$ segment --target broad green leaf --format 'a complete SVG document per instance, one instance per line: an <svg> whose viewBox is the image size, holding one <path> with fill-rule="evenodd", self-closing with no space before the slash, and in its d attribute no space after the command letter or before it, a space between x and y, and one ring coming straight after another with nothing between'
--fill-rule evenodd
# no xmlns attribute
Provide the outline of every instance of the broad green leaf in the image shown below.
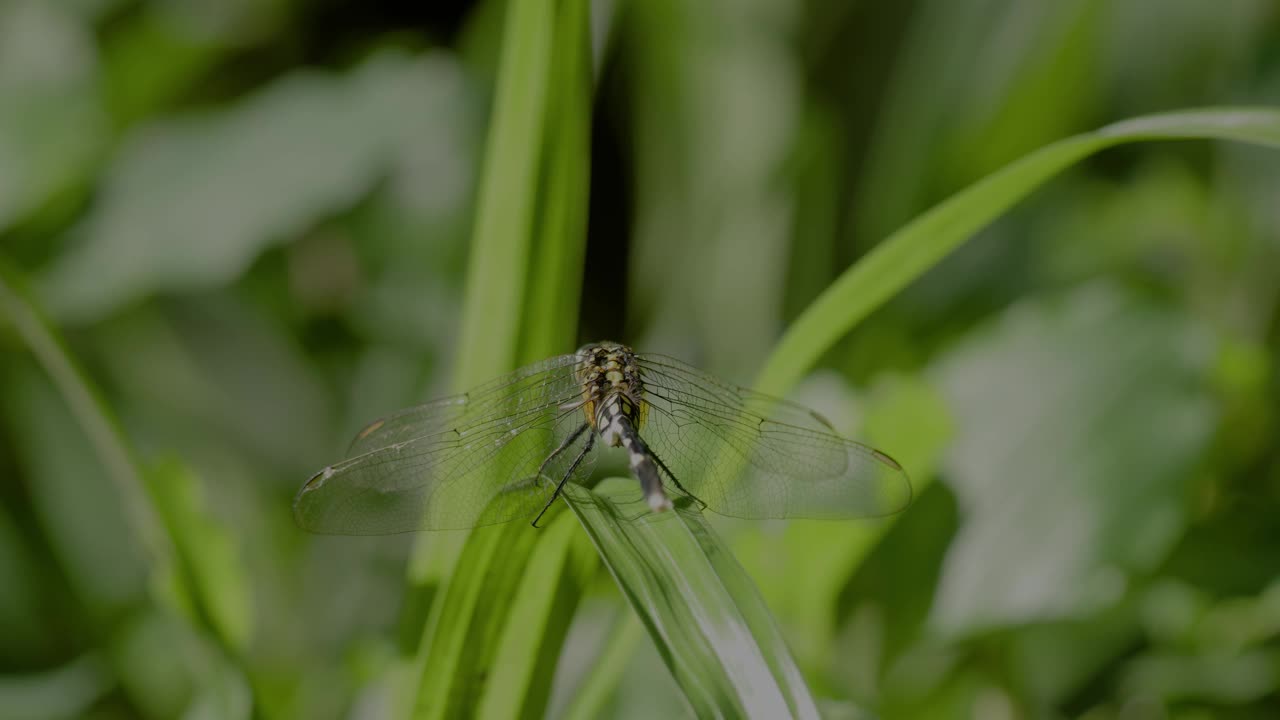
<svg viewBox="0 0 1280 720"><path fill-rule="evenodd" d="M104 176L101 192L85 221L73 231L76 243L41 277L41 293L57 316L80 320L97 319L125 302L159 291L184 291L221 285L241 275L263 250L282 243L326 217L359 201L404 158L425 159L447 173L465 131L458 110L463 82L456 66L442 55L413 57L388 51L372 57L345 76L311 71L288 75L227 109L182 116L139 127L127 137ZM424 132L422 122L434 122L433 132Z"/></svg>
<svg viewBox="0 0 1280 720"><path fill-rule="evenodd" d="M0 675L0 708L4 708L6 718L13 720L58 720L65 718L85 717L90 707L113 688L113 680L101 658L91 654L81 656L62 666L38 673L23 675Z"/></svg>
<svg viewBox="0 0 1280 720"><path fill-rule="evenodd" d="M949 632L970 632L988 626L1074 618L1105 609L1118 602L1131 575L1151 571L1181 535L1185 523L1184 488L1210 438L1217 418L1207 382L1216 342L1180 316L1105 285L1085 286L1057 302L1029 301L1013 307L953 351L932 371L956 419L958 434L946 460L947 477L957 495L962 525L951 546L933 609L933 624Z"/></svg>
<svg viewBox="0 0 1280 720"><path fill-rule="evenodd" d="M211 675L214 669L213 659L203 651L202 645L184 624L182 615L151 606L127 616L106 644L115 677L132 702L138 706L142 717L178 717L202 691L216 689L217 683Z"/></svg>
<svg viewBox="0 0 1280 720"><path fill-rule="evenodd" d="M988 223L1064 169L1098 151L1127 142L1172 139L1226 139L1280 147L1280 111L1267 108L1211 108L1145 116L1109 125L1099 130L1058 141L1024 157L986 177L923 214L886 238L860 261L843 273L789 328L757 378L756 388L775 395L784 394L841 338L872 311L916 279Z"/></svg>
<svg viewBox="0 0 1280 720"><path fill-rule="evenodd" d="M242 671L224 658L216 658L207 663L201 687L182 715L182 720L249 720L253 715L254 706L252 693L247 679Z"/></svg>
<svg viewBox="0 0 1280 720"><path fill-rule="evenodd" d="M166 459L148 473L147 482L165 526L173 540L177 560L172 569L180 600L191 614L193 625L207 624L220 638L224 646L242 654L247 648L252 630L251 601L246 575L239 556L239 548L227 529L213 518L206 507L198 479L179 459Z"/></svg>
<svg viewBox="0 0 1280 720"><path fill-rule="evenodd" d="M333 436L335 408L321 375L292 337L283 334L268 312L250 303L207 297L198 302L185 303L177 310L163 310L154 304L131 309L98 326L93 333L95 356L115 393L132 401L131 421L148 433L145 440L154 446L185 453L183 459L194 468L206 467L201 459L242 457L255 473L280 470L301 475L331 447L326 442ZM272 383L261 383L260 377L273 377Z"/></svg>
<svg viewBox="0 0 1280 720"><path fill-rule="evenodd" d="M1260 648L1237 653L1200 655L1184 652L1148 653L1130 664L1123 676L1123 682L1140 697L1157 698L1168 704L1189 702L1231 706L1266 700L1274 695L1276 686L1275 675L1280 662L1280 652Z"/></svg>
<svg viewBox="0 0 1280 720"><path fill-rule="evenodd" d="M81 24L63 3L48 3L37 0L21 0L0 4L0 231L84 181L108 141L108 122L98 102L98 63L91 29Z"/></svg>
<svg viewBox="0 0 1280 720"><path fill-rule="evenodd" d="M566 486L574 511L618 585L640 619L697 717L817 717L816 707L776 625L753 583L701 514L682 511L653 514L642 503L624 500L634 498L634 480L628 478L604 483L595 490Z"/></svg>

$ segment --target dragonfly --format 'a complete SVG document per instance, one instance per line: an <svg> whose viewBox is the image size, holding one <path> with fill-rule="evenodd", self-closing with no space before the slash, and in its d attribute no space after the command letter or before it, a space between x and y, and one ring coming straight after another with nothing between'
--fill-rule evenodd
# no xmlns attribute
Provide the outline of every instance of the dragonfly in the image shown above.
<svg viewBox="0 0 1280 720"><path fill-rule="evenodd" d="M537 526L569 483L587 486L601 447L624 451L648 513L693 508L735 518L839 520L893 515L911 503L911 484L902 466L884 452L842 437L823 416L804 406L738 387L666 355L637 353L625 345L601 341L517 370L465 393L402 410L371 423L357 434L345 459L314 474L297 493L293 506L296 523L305 530L324 534L375 535L415 531L467 529L525 518Z"/></svg>

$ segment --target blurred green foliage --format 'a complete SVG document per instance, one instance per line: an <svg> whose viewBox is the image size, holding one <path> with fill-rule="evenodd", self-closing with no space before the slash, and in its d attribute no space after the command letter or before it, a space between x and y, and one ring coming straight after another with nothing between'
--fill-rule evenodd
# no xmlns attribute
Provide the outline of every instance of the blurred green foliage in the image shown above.
<svg viewBox="0 0 1280 720"><path fill-rule="evenodd" d="M755 375L804 402L901 459L915 480L917 503L893 523L739 523L710 518L719 536L658 525L653 547L699 546L723 587L706 597L735 600L793 712L812 699L827 717L1269 718L1280 708L1280 153L1250 145L1200 142L1131 144L1087 158L1014 208L988 197L994 222L961 248L922 212L1049 143L1140 114L1204 105L1280 106L1280 8L1267 0L1067 0L591 2L592 57L558 33L579 23L561 0L514 24L500 0L464 5L283 0L0 0L0 424L0 718L385 717L402 710L406 683L424 715L643 717L691 711L671 678L568 513L538 535L516 524L489 538L313 538L292 527L288 499L310 473L335 459L364 421L531 358L606 337L682 357L741 384ZM881 264L866 263L854 295L866 312L837 301L823 325L835 348L797 331L796 316L882 240L916 218ZM490 124L504 55L551 89L513 85L509 125ZM485 263L467 263L484 236L526 233L523 256L493 244ZM590 187L585 268L571 242ZM590 147L581 120L587 67L595 77ZM731 548L775 618L760 616ZM458 556L484 559L451 588ZM768 355L790 329L794 354ZM453 599L469 581L480 600ZM496 596L484 573L509 583Z"/></svg>

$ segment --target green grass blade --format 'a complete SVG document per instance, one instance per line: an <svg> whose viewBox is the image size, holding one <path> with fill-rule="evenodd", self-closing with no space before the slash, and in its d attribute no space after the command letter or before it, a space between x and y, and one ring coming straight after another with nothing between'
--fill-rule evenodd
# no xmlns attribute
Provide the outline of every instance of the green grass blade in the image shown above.
<svg viewBox="0 0 1280 720"><path fill-rule="evenodd" d="M591 42L588 0L557 0L547 116L543 146L539 207L520 347L521 361L533 361L574 349L586 239L590 159L590 121L592 102ZM477 710L480 717L544 717L558 662L573 616L597 563L593 550L567 516L542 533L511 609L506 630L500 640L489 684Z"/></svg>
<svg viewBox="0 0 1280 720"><path fill-rule="evenodd" d="M1226 139L1280 147L1280 111L1263 108L1222 108L1175 112L1136 118L1109 125L1099 130L1058 141L1020 159L963 190L896 231L837 279L788 329L758 377L755 385L764 392L784 395L827 351L862 319L933 266L972 235L1059 172L1102 149L1128 142L1171 139Z"/></svg>
<svg viewBox="0 0 1280 720"><path fill-rule="evenodd" d="M572 349L585 243L591 97L589 3L584 0L508 4L498 84L477 210L456 386L461 390L517 364ZM413 715L424 718L479 714L488 717L539 717L544 714L558 655L594 560L574 528L555 523L540 532L519 521L503 527L477 529L463 541L423 535L410 568L411 598L426 599L426 585L441 586L426 625L414 674Z"/></svg>
<svg viewBox="0 0 1280 720"><path fill-rule="evenodd" d="M575 690L573 698L563 715L564 720L591 720L604 716L607 705L623 676L639 642L643 639L643 628L635 614L625 610L610 629L608 643L595 659L586 677Z"/></svg>
<svg viewBox="0 0 1280 720"><path fill-rule="evenodd" d="M556 661L571 619L595 566L594 556L567 512L537 530L522 521L478 529L468 535L444 594L436 604L413 677L417 683L412 708L406 710L416 718L474 717L541 717L544 713Z"/></svg>
<svg viewBox="0 0 1280 720"><path fill-rule="evenodd" d="M443 597L437 600L437 612L428 624L427 633L414 675L415 689L412 716L420 720L471 715L485 685L486 677L517 586L535 546L538 532L526 523L513 522L472 531L463 547Z"/></svg>
<svg viewBox="0 0 1280 720"><path fill-rule="evenodd" d="M620 500L634 495L634 481L626 478L591 491L576 487L569 490L574 511L618 585L654 641L661 656L698 717L818 717L815 705L778 629L752 581L700 514L679 512L652 514L642 504Z"/></svg>
<svg viewBox="0 0 1280 720"><path fill-rule="evenodd" d="M131 529L156 567L167 566L173 556L173 551L145 488L143 477L121 432L106 406L85 378L51 325L35 306L17 274L5 262L0 262L0 317L7 318L19 337L49 376L86 434L123 502Z"/></svg>
<svg viewBox="0 0 1280 720"><path fill-rule="evenodd" d="M521 346L524 359L530 361L571 350L575 339L586 242L590 164L590 123L592 100L591 44L588 0L562 0L558 1L550 94L547 117L540 214L523 327L524 337Z"/></svg>
<svg viewBox="0 0 1280 720"><path fill-rule="evenodd" d="M596 555L570 514L564 513L542 532L506 618L506 627L497 648L488 678L488 686L475 715L482 718L544 717L558 659L573 616L597 566Z"/></svg>
<svg viewBox="0 0 1280 720"><path fill-rule="evenodd" d="M551 0L508 3L497 88L486 144L469 262L461 336L453 385L461 391L510 369L518 360L518 346L529 259L552 47L553 7Z"/></svg>
<svg viewBox="0 0 1280 720"><path fill-rule="evenodd" d="M507 7L497 91L490 122L469 263L463 322L453 382L455 389L462 391L513 368L518 358L519 327L525 290L533 209L537 193L537 167L551 54L553 9L550 0L512 3ZM418 538L409 567L409 595L416 599L435 596L432 586L446 583L464 543L457 540L437 542L434 534L424 534ZM408 627L405 632L417 636L418 628ZM422 643L419 651L429 651L428 644Z"/></svg>

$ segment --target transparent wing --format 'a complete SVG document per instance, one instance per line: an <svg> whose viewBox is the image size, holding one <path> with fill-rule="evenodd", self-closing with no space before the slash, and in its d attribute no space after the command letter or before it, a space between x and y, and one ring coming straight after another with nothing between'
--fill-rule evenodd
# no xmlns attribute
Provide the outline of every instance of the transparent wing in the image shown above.
<svg viewBox="0 0 1280 720"><path fill-rule="evenodd" d="M675 359L658 355L639 355L638 360L644 385L647 412L640 434L680 485L718 514L743 518L789 518L840 519L891 515L910 504L911 488L906 474L898 463L882 452L839 436L826 420L808 408L731 385Z"/></svg>
<svg viewBox="0 0 1280 720"><path fill-rule="evenodd" d="M348 459L320 471L305 484L294 500L294 515L299 527L314 532L357 535L394 533L418 530L464 529L522 518L533 519L572 464L586 449L590 431L576 432L586 421L582 410L574 407L582 394L573 372L574 356L565 355L523 368L467 393L395 413L368 425L354 440ZM589 475L594 452L587 452L573 470L573 482Z"/></svg>
<svg viewBox="0 0 1280 720"><path fill-rule="evenodd" d="M575 355L558 356L520 368L461 394L443 398L421 405L400 410L370 423L356 435L347 453L349 458L395 444L431 435L481 421L518 396L530 395L536 398L559 391L566 380L571 380Z"/></svg>

